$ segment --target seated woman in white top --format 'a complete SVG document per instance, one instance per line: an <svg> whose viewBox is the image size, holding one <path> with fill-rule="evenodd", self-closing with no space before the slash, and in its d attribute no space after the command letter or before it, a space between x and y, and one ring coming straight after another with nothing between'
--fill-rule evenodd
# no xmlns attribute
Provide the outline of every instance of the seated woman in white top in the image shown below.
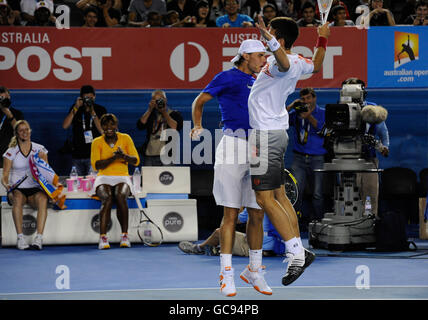
<svg viewBox="0 0 428 320"><path fill-rule="evenodd" d="M42 237L47 215L47 211L48 197L37 182L32 177L29 160L31 155L39 153L40 158L47 162L47 151L44 146L31 141L31 129L29 123L24 120L20 120L15 124L14 131L14 135L11 140L9 147L3 155L4 160L3 175L1 182L8 191L12 188L13 190L7 195L12 202L12 210L13 218L18 237L17 242L17 248L21 250L27 249L30 247L26 242L23 235L23 206L27 203L38 211L37 218L37 233L31 247L32 248L42 250ZM28 177L14 189L13 187L21 178Z"/></svg>

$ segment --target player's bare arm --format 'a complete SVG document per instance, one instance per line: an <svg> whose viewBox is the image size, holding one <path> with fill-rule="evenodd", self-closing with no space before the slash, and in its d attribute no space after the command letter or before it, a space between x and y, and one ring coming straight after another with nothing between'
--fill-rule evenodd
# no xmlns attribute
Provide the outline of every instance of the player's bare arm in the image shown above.
<svg viewBox="0 0 428 320"><path fill-rule="evenodd" d="M273 51L271 50L274 55L279 68L279 71L284 72L288 71L290 67L290 63L285 50L283 46L283 40L281 39L278 41L282 44L277 49ZM258 23L256 23L256 27L259 29L260 33L264 39L268 42L275 38L266 27L262 17L260 14L258 17Z"/></svg>
<svg viewBox="0 0 428 320"><path fill-rule="evenodd" d="M203 130L202 124L202 120L203 108L206 102L207 102L213 98L210 94L202 92L195 98L195 99L192 104L192 119L194 126L191 131L189 136L193 139L197 139L202 132Z"/></svg>

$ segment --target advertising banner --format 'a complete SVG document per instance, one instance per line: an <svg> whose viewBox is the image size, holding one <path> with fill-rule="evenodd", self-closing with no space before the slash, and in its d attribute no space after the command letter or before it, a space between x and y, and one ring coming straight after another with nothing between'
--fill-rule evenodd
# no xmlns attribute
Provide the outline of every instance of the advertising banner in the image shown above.
<svg viewBox="0 0 428 320"><path fill-rule="evenodd" d="M400 27L371 27L368 31L368 86L374 88L380 88L384 87L395 88L407 88L428 87L428 27L420 26L402 26Z"/></svg>
<svg viewBox="0 0 428 320"><path fill-rule="evenodd" d="M259 39L260 35L256 28L207 28L203 29L193 28L81 28L63 29L36 27L3 27L0 31L0 77L9 89L77 89L83 84L91 84L100 89L202 89L219 72L232 67L231 60L238 50L240 43L247 38ZM353 76L366 80L367 60L366 56L367 32L356 28L335 27L331 31L323 68L318 74L308 76L298 83L298 87L310 86L318 88L338 87L345 78ZM299 37L292 51L308 58L312 58L317 37L316 28L301 28Z"/></svg>

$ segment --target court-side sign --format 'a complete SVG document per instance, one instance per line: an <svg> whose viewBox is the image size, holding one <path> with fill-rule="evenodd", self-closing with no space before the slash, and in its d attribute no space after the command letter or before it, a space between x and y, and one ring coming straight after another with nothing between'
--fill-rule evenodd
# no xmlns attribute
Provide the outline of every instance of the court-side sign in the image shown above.
<svg viewBox="0 0 428 320"><path fill-rule="evenodd" d="M413 26L409 27L404 26L400 27L371 27L368 31L368 87L390 87L394 88L409 87L428 87L428 27L421 27Z"/></svg>
<svg viewBox="0 0 428 320"><path fill-rule="evenodd" d="M232 28L228 29L216 28L199 29L183 28L74 28L67 30L63 29L35 27L2 27L0 31L0 79L7 79L4 85L12 89L75 89L87 82L99 89L202 89L218 72L232 68L231 60L237 52L241 42L246 39L259 39L260 35L256 28ZM310 86L315 87L339 87L343 79L354 76L367 80L366 66L367 34L365 29L335 27L331 32L323 67L319 73L307 76L298 83L298 87ZM314 52L317 38L317 28L302 28L293 51L307 58L311 58Z"/></svg>

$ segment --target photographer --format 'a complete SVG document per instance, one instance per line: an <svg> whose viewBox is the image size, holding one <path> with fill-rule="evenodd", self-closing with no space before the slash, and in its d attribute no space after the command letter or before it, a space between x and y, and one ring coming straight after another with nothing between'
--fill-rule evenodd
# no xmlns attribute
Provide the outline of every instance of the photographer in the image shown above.
<svg viewBox="0 0 428 320"><path fill-rule="evenodd" d="M81 87L80 94L75 103L70 109L63 122L63 128L68 129L72 124L72 165L76 167L79 176L88 175L91 165L90 161L91 145L93 139L99 136L103 133L100 121L101 116L107 113L106 109L102 106L95 103L95 99L96 97L94 88L88 84Z"/></svg>
<svg viewBox="0 0 428 320"><path fill-rule="evenodd" d="M14 135L14 127L17 121L24 119L22 112L12 107L11 106L11 99L9 90L5 86L0 86L0 155L4 154L7 149L11 139ZM3 157L1 155L0 159L0 168L3 168Z"/></svg>
<svg viewBox="0 0 428 320"><path fill-rule="evenodd" d="M299 196L295 207L297 212L301 212L301 216L306 217L302 211L303 197L306 184L309 178L313 177L313 195L312 202L314 210L314 215L309 216L310 221L315 219L317 220L322 219L324 214L323 188L323 173L314 171L314 169L322 169L324 164L324 155L327 153L323 146L325 139L317 134L323 126L325 121L325 109L318 106L315 90L311 88L303 88L300 92L300 97L286 108L289 113L289 125L294 128L292 134L294 143L293 151L294 155L291 169L293 174L297 181L297 185L299 189Z"/></svg>
<svg viewBox="0 0 428 320"><path fill-rule="evenodd" d="M161 160L161 149L170 141L161 141L160 139L163 131L170 128L179 131L183 128L183 119L181 114L179 111L169 110L167 106L167 100L165 92L162 90L154 90L152 94L147 111L138 119L136 125L139 130L146 130L146 139L143 145L141 154L144 161L141 163L146 166L162 166L164 165Z"/></svg>
<svg viewBox="0 0 428 320"><path fill-rule="evenodd" d="M360 84L365 93L364 100L362 103L363 108L362 111L362 117L365 118L365 113L370 110L368 106L373 106L372 117L374 119L373 123L365 123L364 133L372 136L380 141L375 146L364 144L362 151L362 157L368 161L373 162L376 166L378 168L379 163L376 152L377 151L385 157L389 156L389 134L385 121L375 121L376 118L380 118L379 113L387 111L383 107L376 105L376 103L366 101L365 98L366 94L364 81L357 78L350 78L343 81L342 85L347 84ZM377 216L378 210L379 184L379 178L378 173L359 173L357 176L357 182L361 187L361 197L364 201L368 195L371 197L372 213Z"/></svg>

